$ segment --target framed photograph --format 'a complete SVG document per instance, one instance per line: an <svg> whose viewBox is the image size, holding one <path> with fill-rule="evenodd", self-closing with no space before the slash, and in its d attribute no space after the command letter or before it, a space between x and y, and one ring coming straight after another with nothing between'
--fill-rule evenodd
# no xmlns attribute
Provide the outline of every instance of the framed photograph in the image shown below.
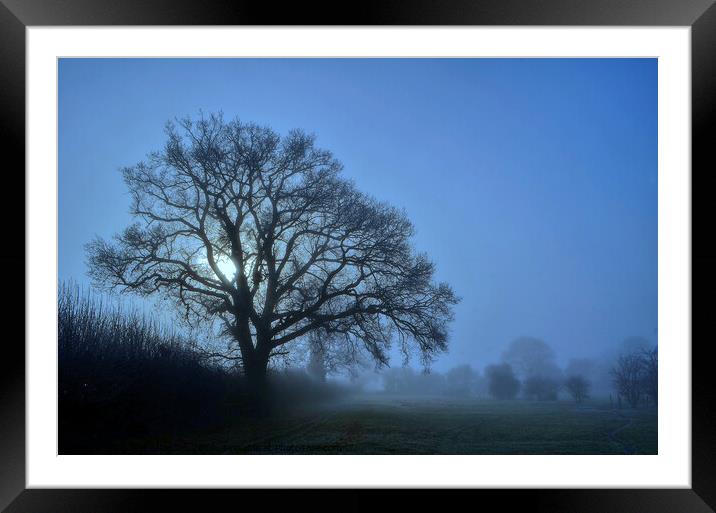
<svg viewBox="0 0 716 513"><path fill-rule="evenodd" d="M292 489L277 498L314 504L330 488L369 508L378 489L409 489L415 503L446 498L418 490L443 489L493 497L509 506L549 511L712 511L716 503L714 395L705 332L714 261L707 238L716 80L716 8L709 1L654 4L602 1L583 6L550 2L528 9L519 2L375 3L347 18L319 5L274 12L251 5L113 5L103 2L3 2L0 8L4 140L23 173L7 173L7 238L14 241L5 254L9 290L25 289L25 301L9 301L8 322L25 313L24 333L6 337L0 450L0 509L19 511L196 510L209 500Z"/></svg>

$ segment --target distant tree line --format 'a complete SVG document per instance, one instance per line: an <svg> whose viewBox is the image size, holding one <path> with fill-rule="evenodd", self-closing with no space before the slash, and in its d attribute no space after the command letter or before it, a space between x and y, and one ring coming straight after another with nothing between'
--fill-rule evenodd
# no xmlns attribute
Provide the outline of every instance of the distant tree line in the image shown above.
<svg viewBox="0 0 716 513"><path fill-rule="evenodd" d="M639 404L652 405L658 404L658 351L656 347L652 349L643 349L629 353L620 355L611 371L612 378L617 395L618 404L621 408L622 400L635 409Z"/></svg>
<svg viewBox="0 0 716 513"><path fill-rule="evenodd" d="M656 405L658 398L658 361L656 348L648 348L648 341L640 338L631 338L624 341L616 355L599 360L583 358L571 360L563 370L557 363L554 350L542 340L529 337L521 337L511 342L503 353L501 362L487 365L482 372L468 365L459 365L442 374L437 372L417 372L408 367L387 369L381 373L384 392L403 394L438 394L461 397L491 398L501 400L511 400L519 398L536 401L555 401L562 395L570 398L580 405L592 397L594 381L599 383L599 397L616 396L616 407L624 403L632 407Z"/></svg>

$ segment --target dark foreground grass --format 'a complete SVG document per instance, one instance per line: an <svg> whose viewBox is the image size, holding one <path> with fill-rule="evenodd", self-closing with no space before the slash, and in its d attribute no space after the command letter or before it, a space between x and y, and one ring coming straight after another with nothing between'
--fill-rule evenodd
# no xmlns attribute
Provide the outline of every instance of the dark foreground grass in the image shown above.
<svg viewBox="0 0 716 513"><path fill-rule="evenodd" d="M178 437L163 436L136 438L112 448L111 452L121 453L230 454L657 454L657 419L655 410L613 410L606 404L596 402L579 406L567 401L551 402L458 400L439 398L406 398L372 395L265 419L246 419L224 429Z"/></svg>

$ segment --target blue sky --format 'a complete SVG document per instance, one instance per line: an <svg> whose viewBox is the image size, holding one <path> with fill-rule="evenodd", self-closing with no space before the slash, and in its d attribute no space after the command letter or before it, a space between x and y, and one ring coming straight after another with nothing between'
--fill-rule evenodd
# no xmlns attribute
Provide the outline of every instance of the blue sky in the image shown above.
<svg viewBox="0 0 716 513"><path fill-rule="evenodd" d="M434 366L440 370L459 362L470 362L478 367L497 359L505 344L522 334L540 337L555 347L560 359L595 354L633 334L656 340L657 309L657 59L61 59L59 67L59 278L87 283L83 245L97 234L107 238L129 224L129 198L118 169L137 162L164 143L163 126L171 118L222 110L225 116L266 124L283 133L294 127L316 133L318 145L334 152L359 188L406 211L416 227L415 248L427 252L437 264L439 280L449 281L461 298L452 332L452 350Z"/></svg>

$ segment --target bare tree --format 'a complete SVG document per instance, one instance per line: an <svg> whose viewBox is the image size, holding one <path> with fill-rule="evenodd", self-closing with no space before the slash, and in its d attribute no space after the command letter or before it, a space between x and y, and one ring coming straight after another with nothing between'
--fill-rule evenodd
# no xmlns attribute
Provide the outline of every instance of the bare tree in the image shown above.
<svg viewBox="0 0 716 513"><path fill-rule="evenodd" d="M565 381L564 385L566 389L577 403L581 403L585 400L589 398L590 382L581 375L570 375Z"/></svg>
<svg viewBox="0 0 716 513"><path fill-rule="evenodd" d="M463 364L452 368L447 372L446 377L447 393L451 395L460 396L467 396L471 394L475 380L475 373L469 364Z"/></svg>
<svg viewBox="0 0 716 513"><path fill-rule="evenodd" d="M651 399L651 401L655 406L658 402L658 350L655 346L655 348L641 351L641 356L643 369L642 384L643 391L647 397Z"/></svg>
<svg viewBox="0 0 716 513"><path fill-rule="evenodd" d="M326 382L328 372L327 361L327 349L326 345L320 336L318 330L315 330L308 334L308 361L306 367L306 369L309 375L321 382Z"/></svg>
<svg viewBox="0 0 716 513"><path fill-rule="evenodd" d="M365 371L370 365L371 358L360 344L346 343L345 337L341 334L331 333L319 328L311 331L296 343L296 352L303 355L307 372L320 381L325 382L328 375L339 373L347 374L352 381L356 380L361 372Z"/></svg>
<svg viewBox="0 0 716 513"><path fill-rule="evenodd" d="M613 385L610 373L613 364L613 360L617 357L607 354L603 356L588 358L574 358L569 360L567 365L564 370L565 377L576 376L582 376L589 384L589 392L591 396L601 396L605 398L609 396L613 389Z"/></svg>
<svg viewBox="0 0 716 513"><path fill-rule="evenodd" d="M632 408L636 408L641 397L643 384L643 371L644 369L642 357L637 353L625 354L620 356L611 371L613 382L619 396L624 398Z"/></svg>
<svg viewBox="0 0 716 513"><path fill-rule="evenodd" d="M485 375L487 379L489 393L493 398L502 400L509 399L514 399L517 395L520 389L521 385L520 381L516 377L509 363L504 363L497 365L488 365L485 369Z"/></svg>
<svg viewBox="0 0 716 513"><path fill-rule="evenodd" d="M552 377L557 378L561 372L556 363L556 357L552 348L545 342L539 339L531 337L521 337L512 341L502 355L503 361L510 364L519 377L523 380L532 377Z"/></svg>
<svg viewBox="0 0 716 513"><path fill-rule="evenodd" d="M87 245L89 272L96 284L146 296L157 294L176 302L188 324L205 325L218 319L232 344L227 351L239 356L250 383L262 386L270 358L291 348L293 342L318 329L343 337L347 344L363 346L379 364L385 364L390 343L396 339L405 354L413 344L426 362L446 349L453 306L458 300L448 284L433 282L434 265L424 254L415 254L410 243L414 228L404 213L359 192L353 184L340 176L341 164L327 151L314 147L314 137L296 130L283 137L268 128L233 120L226 123L220 115L189 119L167 124L165 148L149 155L147 161L122 170L131 195L131 214L138 220L110 242L99 238Z"/></svg>

